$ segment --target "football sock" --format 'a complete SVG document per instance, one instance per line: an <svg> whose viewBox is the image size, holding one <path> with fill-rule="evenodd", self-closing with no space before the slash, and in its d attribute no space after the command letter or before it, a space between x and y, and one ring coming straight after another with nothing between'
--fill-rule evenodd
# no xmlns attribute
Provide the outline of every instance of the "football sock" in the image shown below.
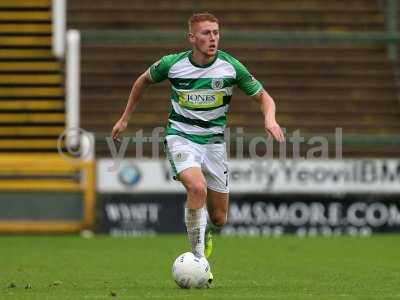
<svg viewBox="0 0 400 300"><path fill-rule="evenodd" d="M192 251L195 256L202 257L204 256L204 238L207 221L206 213L204 207L199 209L190 209L186 207L185 210L185 224L186 224L189 241L191 245Z"/></svg>

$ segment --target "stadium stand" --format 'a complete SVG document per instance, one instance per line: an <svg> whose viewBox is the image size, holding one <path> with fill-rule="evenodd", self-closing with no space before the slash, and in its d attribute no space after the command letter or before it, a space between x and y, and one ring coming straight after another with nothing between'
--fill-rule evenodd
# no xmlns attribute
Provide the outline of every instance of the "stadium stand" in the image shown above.
<svg viewBox="0 0 400 300"><path fill-rule="evenodd" d="M338 43L277 43L266 40L254 42L240 42L240 35L243 30L264 31L285 30L335 32L385 31L385 15L379 1L347 1L337 0L328 2L319 0L283 1L250 1L156 1L98 1L95 7L88 1L69 1L68 19L70 27L84 30L83 34L103 30L113 30L109 35L125 30L184 30L186 20L193 10L209 10L220 18L223 30L235 30L239 37L237 41L221 39L221 48L238 57L265 86L278 103L278 121L290 132L299 129L302 134L332 136L336 127L342 127L344 135L353 135L365 140L397 134L400 128L399 118L400 111L395 78L395 65L388 59L386 46L382 44L342 42ZM83 125L85 129L95 132L98 136L107 135L123 109L133 80L153 62L164 54L190 47L182 39L170 42L130 42L122 37L116 42L107 42L99 36L97 40L83 41L82 56L82 101ZM129 132L132 134L143 128L145 132L150 132L154 126L164 126L169 111L168 96L168 83L150 88L131 121ZM240 92L233 97L229 119L230 128L244 127L245 132L251 134L262 134L263 126L258 106ZM362 144L344 148L344 156L388 156L399 153L398 147L387 146L375 148ZM100 144L98 154L107 156L105 144Z"/></svg>
<svg viewBox="0 0 400 300"><path fill-rule="evenodd" d="M258 31L271 30L341 30L345 31L364 30L381 30L384 25L384 17L381 13L379 1L355 1L337 0L333 1L311 0L292 1L288 0L275 0L266 2L261 0L242 1L238 0L222 1L205 0L199 1L189 1L183 0L173 1L155 0L149 1L141 0L137 1L121 0L109 2L104 0L96 1L95 7L91 0L71 0L69 4L69 21L70 26L82 29L96 30L115 29L121 30L134 29L148 29L153 30L157 29L180 30L186 25L186 20L193 10L200 11L207 10L217 15L221 19L223 29L234 30L254 30Z"/></svg>
<svg viewBox="0 0 400 300"><path fill-rule="evenodd" d="M2 0L0 4L0 205L0 232L55 232L78 231L92 224L94 218L95 182L93 161L68 161L57 153L58 136L64 131L65 123L64 100L64 62L52 55L52 0L24 0L16 1ZM74 215L67 215L75 209ZM64 141L59 143L63 147Z"/></svg>
<svg viewBox="0 0 400 300"><path fill-rule="evenodd" d="M0 152L7 152L56 151L56 144L57 138L64 129L64 112L63 63L55 58L51 52L51 1L46 0L38 1L0 1L0 43L1 47L0 54L0 121Z"/></svg>

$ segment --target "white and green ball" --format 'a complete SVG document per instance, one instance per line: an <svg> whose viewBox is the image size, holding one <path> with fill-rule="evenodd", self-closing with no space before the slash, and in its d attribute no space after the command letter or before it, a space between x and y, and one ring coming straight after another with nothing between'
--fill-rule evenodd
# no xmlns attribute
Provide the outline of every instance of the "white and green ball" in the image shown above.
<svg viewBox="0 0 400 300"><path fill-rule="evenodd" d="M175 261L172 267L172 274L173 278L179 287L184 288L201 288L205 286L208 282L210 275L210 267L208 262L205 257L198 258L192 252L187 252L180 255Z"/></svg>

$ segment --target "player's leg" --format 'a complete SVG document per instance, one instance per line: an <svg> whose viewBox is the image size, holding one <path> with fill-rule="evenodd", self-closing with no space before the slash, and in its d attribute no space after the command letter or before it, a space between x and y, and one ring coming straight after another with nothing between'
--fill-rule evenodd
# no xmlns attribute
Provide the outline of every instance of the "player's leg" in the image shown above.
<svg viewBox="0 0 400 300"><path fill-rule="evenodd" d="M204 237L207 220L205 208L204 208L207 195L207 187L205 178L201 170L201 152L196 145L184 138L179 136L167 136L164 144L166 153L172 168L176 176L183 184L187 192L187 200L185 210L185 222L187 229L189 241L194 254L198 256L204 256Z"/></svg>
<svg viewBox="0 0 400 300"><path fill-rule="evenodd" d="M191 167L182 171L179 175L179 179L184 186L187 192L187 200L186 207L190 209L196 209L203 208L205 204L207 195L207 186L206 181L202 172L200 168L196 167Z"/></svg>
<svg viewBox="0 0 400 300"><path fill-rule="evenodd" d="M210 221L206 229L205 240L205 253L206 257L210 257L212 250L212 233L216 228L221 228L226 223L229 200L228 172L228 168L226 156L225 144L217 144L215 145L209 145L207 153L204 158L203 167L208 189L207 206Z"/></svg>
<svg viewBox="0 0 400 300"><path fill-rule="evenodd" d="M185 223L187 228L188 236L191 245L192 251L196 256L204 256L204 238L207 222L206 213L204 207L207 195L207 185L201 169L197 167L191 167L179 173L179 178L185 187L187 192L187 200L185 210Z"/></svg>
<svg viewBox="0 0 400 300"><path fill-rule="evenodd" d="M207 193L207 208L210 220L215 227L219 229L223 227L227 221L227 217L229 205L229 193L223 193L212 190L208 188Z"/></svg>
<svg viewBox="0 0 400 300"><path fill-rule="evenodd" d="M222 228L222 226L226 223L227 219L227 215L229 204L229 193L222 193L218 192L208 189L207 196L207 208L210 222L207 225L205 235L205 255L207 258L211 256L213 248L212 237L212 233Z"/></svg>
<svg viewBox="0 0 400 300"><path fill-rule="evenodd" d="M207 198L207 207L210 220L216 227L221 228L226 223L228 210L229 198L228 166L227 162L225 144L218 144L214 145L209 145L204 159L203 166L205 177L207 184L208 197Z"/></svg>

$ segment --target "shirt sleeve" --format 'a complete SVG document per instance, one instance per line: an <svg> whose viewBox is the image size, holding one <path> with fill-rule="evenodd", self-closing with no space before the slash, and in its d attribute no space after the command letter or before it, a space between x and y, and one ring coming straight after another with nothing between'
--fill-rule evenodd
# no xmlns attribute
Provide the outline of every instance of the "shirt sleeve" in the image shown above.
<svg viewBox="0 0 400 300"><path fill-rule="evenodd" d="M173 58L173 55L168 55L164 56L159 60L150 66L149 70L150 76L153 82L157 83L162 81L168 78L169 69L170 69Z"/></svg>
<svg viewBox="0 0 400 300"><path fill-rule="evenodd" d="M236 76L237 84L241 90L243 90L247 95L252 96L259 92L263 87L261 83L253 77L253 76L247 69L243 64L237 61L235 65L236 72Z"/></svg>

